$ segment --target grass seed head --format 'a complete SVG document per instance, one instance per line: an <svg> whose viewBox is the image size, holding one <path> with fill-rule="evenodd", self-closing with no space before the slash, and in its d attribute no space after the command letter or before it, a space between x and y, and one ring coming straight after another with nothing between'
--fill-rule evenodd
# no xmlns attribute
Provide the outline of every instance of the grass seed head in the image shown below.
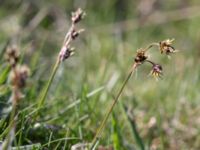
<svg viewBox="0 0 200 150"><path fill-rule="evenodd" d="M146 55L146 51L142 49L138 49L140 50L137 50L137 53L135 59L135 63L140 64L141 64L149 57Z"/></svg>
<svg viewBox="0 0 200 150"><path fill-rule="evenodd" d="M21 65L17 65L15 68L15 69L12 70L10 76L10 78L12 85L18 89L23 89L26 85L26 81L29 75L30 75L30 71L28 67L25 65L19 66Z"/></svg>
<svg viewBox="0 0 200 150"><path fill-rule="evenodd" d="M170 39L172 40L168 39L160 42L159 43L159 47L162 55L162 53L164 53L168 55L171 53L174 53L176 51L174 47L172 45L172 41L173 43L174 39Z"/></svg>
<svg viewBox="0 0 200 150"><path fill-rule="evenodd" d="M5 57L5 58L10 65L12 66L16 66L17 62L18 62L20 53L18 47L15 45L10 45L12 46L8 46L6 50Z"/></svg>
<svg viewBox="0 0 200 150"><path fill-rule="evenodd" d="M76 12L72 13L72 19L71 17L72 23L72 24L70 28L66 34L63 45L61 48L59 55L59 61L61 61L61 62L73 55L74 53L73 49L70 46L71 42L77 38L80 34L81 33L85 30L83 29L77 30L76 28L76 24L82 20L85 14L82 10L82 9L79 8Z"/></svg>
<svg viewBox="0 0 200 150"><path fill-rule="evenodd" d="M85 14L85 12L83 12L81 8L78 8L77 11L72 13L72 15L71 19L74 24L78 23L79 22L84 18Z"/></svg>
<svg viewBox="0 0 200 150"><path fill-rule="evenodd" d="M172 46L172 41L173 43L174 39L166 39L168 40L164 40L158 43L152 43L145 48L142 48L138 49L136 54L135 61L136 66L143 64L145 62L150 63L152 65L152 69L150 73L152 75L157 78L162 76L163 75L162 72L162 66L153 62L152 61L147 58L149 58L146 54L146 52L150 50L150 49L154 47L158 47L162 55L162 53L164 53L168 56L171 56L168 54L174 53L179 51L177 50Z"/></svg>
<svg viewBox="0 0 200 150"><path fill-rule="evenodd" d="M64 45L61 50L59 56L61 58L58 58L62 61L65 61L63 60L67 59L74 54L74 48L72 48L69 46L65 47L67 46Z"/></svg>

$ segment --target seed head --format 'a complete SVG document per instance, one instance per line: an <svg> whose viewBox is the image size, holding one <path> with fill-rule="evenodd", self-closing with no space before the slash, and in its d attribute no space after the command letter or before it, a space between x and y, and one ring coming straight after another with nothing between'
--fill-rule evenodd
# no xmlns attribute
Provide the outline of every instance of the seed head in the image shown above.
<svg viewBox="0 0 200 150"><path fill-rule="evenodd" d="M82 20L85 15L85 14L80 7L79 9L78 7L77 11L72 13L72 18L71 19L74 24L75 24Z"/></svg>
<svg viewBox="0 0 200 150"><path fill-rule="evenodd" d="M135 63L140 64L141 64L148 58L145 53L146 51L142 49L139 49L138 51L137 49L137 53L135 59Z"/></svg>
<svg viewBox="0 0 200 150"><path fill-rule="evenodd" d="M62 46L58 57L59 59L59 61L65 61L63 60L67 59L74 54L74 49L70 47L71 42L77 38L80 34L80 33L84 31L84 29L77 30L76 27L76 23L77 23L82 20L85 14L82 10L82 9L79 8L76 12L72 13L72 19L71 17L72 23L70 28L66 34L63 44L63 46Z"/></svg>
<svg viewBox="0 0 200 150"><path fill-rule="evenodd" d="M74 48L69 47L71 46L66 46L64 45L61 49L60 54L59 52L59 57L60 61L65 61L63 60L67 59L74 54Z"/></svg>
<svg viewBox="0 0 200 150"><path fill-rule="evenodd" d="M162 66L158 64L154 64L152 67L151 74L152 75L157 78L160 77L161 77L162 73Z"/></svg>
<svg viewBox="0 0 200 150"><path fill-rule="evenodd" d="M13 46L8 46L6 50L5 57L5 58L10 65L12 66L16 66L17 63L19 59L19 54L20 56L19 50L16 45L11 45Z"/></svg>
<svg viewBox="0 0 200 150"><path fill-rule="evenodd" d="M26 81L29 75L30 75L30 71L28 67L25 65L19 66L19 65L15 67L16 68L12 70L10 76L12 85L18 89L23 89L26 85Z"/></svg>
<svg viewBox="0 0 200 150"><path fill-rule="evenodd" d="M76 29L72 30L71 36L74 41L80 34L80 33L84 31L84 29L81 29L77 31L75 30Z"/></svg>
<svg viewBox="0 0 200 150"><path fill-rule="evenodd" d="M174 39L170 39L172 40L168 39L160 42L159 43L159 47L162 55L162 53L164 53L168 55L171 53L177 52L176 51L175 49L172 45L172 41L173 43Z"/></svg>

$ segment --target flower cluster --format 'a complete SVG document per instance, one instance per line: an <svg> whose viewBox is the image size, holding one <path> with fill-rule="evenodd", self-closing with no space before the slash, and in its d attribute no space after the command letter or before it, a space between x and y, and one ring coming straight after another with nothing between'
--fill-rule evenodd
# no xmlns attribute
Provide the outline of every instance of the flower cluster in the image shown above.
<svg viewBox="0 0 200 150"><path fill-rule="evenodd" d="M177 51L172 45L172 41L173 43L174 39L171 40L169 39L162 41L158 43L153 43L151 44L145 49L140 48L137 52L134 60L135 60L136 67L137 66L143 64L145 62L150 63L152 65L152 69L150 73L152 75L157 78L162 76L162 70L163 70L161 65L155 63L149 60L147 55L146 54L147 51L154 46L157 46L159 49L162 55L164 52L167 56L168 55Z"/></svg>
<svg viewBox="0 0 200 150"><path fill-rule="evenodd" d="M15 88L19 89L23 89L26 85L26 81L29 75L30 75L30 71L29 68L25 65L17 65L14 70L11 71L10 76L11 82L14 87L15 85Z"/></svg>
<svg viewBox="0 0 200 150"><path fill-rule="evenodd" d="M142 49L138 49L137 52L135 59L135 61L137 64L141 64L149 57L146 55L146 51Z"/></svg>
<svg viewBox="0 0 200 150"><path fill-rule="evenodd" d="M160 77L162 74L162 66L158 64L154 64L152 67L151 74L155 77Z"/></svg>
<svg viewBox="0 0 200 150"><path fill-rule="evenodd" d="M16 101L20 99L22 96L21 90L26 86L26 81L30 73L30 72L29 68L25 65L19 65L18 62L20 54L18 47L15 45L9 45L6 50L5 57L5 58L11 67L10 75L9 78L11 82L11 84L13 88L13 93L15 96L14 100Z"/></svg>
<svg viewBox="0 0 200 150"><path fill-rule="evenodd" d="M72 12L72 18L71 19L74 24L75 24L81 21L85 15L85 13L81 10L83 9L78 8L76 12Z"/></svg>
<svg viewBox="0 0 200 150"><path fill-rule="evenodd" d="M6 61L13 67L16 66L17 63L19 59L19 53L20 55L19 50L16 45L10 45L12 46L8 46L6 50L5 57Z"/></svg>
<svg viewBox="0 0 200 150"><path fill-rule="evenodd" d="M63 45L61 48L59 55L59 60L61 61L65 61L63 60L67 59L74 54L74 50L70 45L71 41L75 40L80 34L80 33L84 31L84 29L77 30L75 27L76 24L78 23L84 18L85 14L80 8L77 11L72 13L72 17L71 18L72 24L70 28L65 37Z"/></svg>
<svg viewBox="0 0 200 150"><path fill-rule="evenodd" d="M168 39L160 42L159 43L159 47L162 55L162 53L164 53L168 55L171 53L177 52L176 51L175 49L172 45L172 41L173 43L174 39L170 39L172 40Z"/></svg>

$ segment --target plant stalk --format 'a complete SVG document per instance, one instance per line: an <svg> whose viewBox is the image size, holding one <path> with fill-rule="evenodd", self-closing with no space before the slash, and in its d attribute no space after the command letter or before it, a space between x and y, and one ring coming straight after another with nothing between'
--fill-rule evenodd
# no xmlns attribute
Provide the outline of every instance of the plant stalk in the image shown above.
<svg viewBox="0 0 200 150"><path fill-rule="evenodd" d="M10 145L11 146L13 139L12 130L15 130L16 118L14 118L18 116L15 116L17 111L17 105L20 99L19 94L19 90L15 85L13 88L13 92L11 97L12 101L12 109L10 117L9 122L8 128L6 129L7 133L5 131L5 135L6 133L7 135L2 147L2 150L6 150L9 149ZM18 74L15 67L12 67L13 73L14 71L15 76L18 76ZM15 82L17 82L16 80Z"/></svg>
<svg viewBox="0 0 200 150"><path fill-rule="evenodd" d="M90 150L94 150L96 144L100 138L102 133L103 128L104 128L109 117L112 112L113 109L119 98L123 91L131 76L138 65L137 63L134 63L131 68L129 73L121 87L116 97L108 110L103 120L100 125L100 126L97 131L92 141L91 145Z"/></svg>
<svg viewBox="0 0 200 150"><path fill-rule="evenodd" d="M57 71L59 67L61 62L58 56L56 63L55 63L51 74L47 84L45 87L43 92L42 93L41 99L39 101L37 108L37 112L40 110L45 101L46 97L51 85Z"/></svg>

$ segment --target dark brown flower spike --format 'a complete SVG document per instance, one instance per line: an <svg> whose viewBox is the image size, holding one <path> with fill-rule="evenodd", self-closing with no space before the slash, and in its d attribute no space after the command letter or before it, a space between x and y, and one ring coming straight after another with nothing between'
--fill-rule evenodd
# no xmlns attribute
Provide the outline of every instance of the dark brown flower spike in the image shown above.
<svg viewBox="0 0 200 150"><path fill-rule="evenodd" d="M146 51L142 49L138 49L137 52L135 59L135 63L140 64L141 64L149 57L146 55Z"/></svg>
<svg viewBox="0 0 200 150"><path fill-rule="evenodd" d="M59 57L61 58L58 58L62 61L65 61L63 60L67 59L74 54L74 48L72 48L69 46L63 46L60 52Z"/></svg>
<svg viewBox="0 0 200 150"><path fill-rule="evenodd" d="M74 41L77 37L78 37L81 32L84 32L84 29L81 29L77 31L75 29L72 31L72 35L71 36Z"/></svg>
<svg viewBox="0 0 200 150"><path fill-rule="evenodd" d="M43 105L45 101L46 97L48 93L53 80L55 76L57 71L58 71L60 65L63 61L67 59L74 54L74 49L70 46L73 40L74 41L80 34L80 33L84 31L83 29L79 30L76 26L83 18L85 14L82 10L82 9L78 8L75 12L72 13L71 20L71 25L68 31L65 36L64 40L59 53L57 59L55 63L49 79L45 87L44 88L44 92L42 92L41 96L40 96L37 108L37 112L35 114L34 118L39 115L39 111Z"/></svg>
<svg viewBox="0 0 200 150"><path fill-rule="evenodd" d="M172 43L174 40L175 39L170 39L172 40L169 39L159 42L159 47L162 55L162 53L164 53L168 55L171 53L173 53L177 51L172 45Z"/></svg>
<svg viewBox="0 0 200 150"><path fill-rule="evenodd" d="M71 42L77 38L80 34L81 33L85 30L83 29L77 30L76 28L76 24L82 20L85 14L80 8L76 11L77 12L72 13L72 19L71 17L72 22L71 26L65 37L62 48L61 49L59 55L59 61L61 62L65 60L66 59L67 59L74 54L71 49L69 45L70 45Z"/></svg>
<svg viewBox="0 0 200 150"><path fill-rule="evenodd" d="M80 7L79 9L78 7L77 11L72 13L72 18L71 19L74 24L75 24L82 20L85 15L85 14Z"/></svg>

